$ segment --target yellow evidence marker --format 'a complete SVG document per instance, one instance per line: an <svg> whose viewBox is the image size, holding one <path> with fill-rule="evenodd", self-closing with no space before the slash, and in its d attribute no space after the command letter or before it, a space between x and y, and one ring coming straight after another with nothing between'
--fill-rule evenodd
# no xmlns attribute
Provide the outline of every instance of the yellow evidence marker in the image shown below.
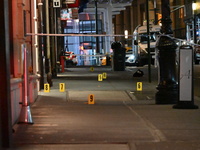
<svg viewBox="0 0 200 150"><path fill-rule="evenodd" d="M93 72L94 71L94 67L90 67L90 71Z"/></svg>
<svg viewBox="0 0 200 150"><path fill-rule="evenodd" d="M102 81L103 79L103 78L102 74L98 74L98 81Z"/></svg>
<svg viewBox="0 0 200 150"><path fill-rule="evenodd" d="M50 92L50 88L49 84L44 84L44 92Z"/></svg>
<svg viewBox="0 0 200 150"><path fill-rule="evenodd" d="M94 95L93 94L89 94L88 97L88 104L94 104L95 103L94 100Z"/></svg>
<svg viewBox="0 0 200 150"><path fill-rule="evenodd" d="M106 79L107 77L107 73L105 72L101 75L103 75L103 79Z"/></svg>
<svg viewBox="0 0 200 150"><path fill-rule="evenodd" d="M137 91L142 91L142 82L137 82Z"/></svg>
<svg viewBox="0 0 200 150"><path fill-rule="evenodd" d="M59 91L61 92L65 92L65 83L59 83Z"/></svg>

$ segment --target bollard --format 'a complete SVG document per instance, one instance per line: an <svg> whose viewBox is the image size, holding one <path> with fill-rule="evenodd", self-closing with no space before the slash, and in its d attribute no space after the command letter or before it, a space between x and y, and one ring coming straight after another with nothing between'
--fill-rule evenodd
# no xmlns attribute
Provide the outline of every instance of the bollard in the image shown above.
<svg viewBox="0 0 200 150"><path fill-rule="evenodd" d="M65 56L60 56L60 62L62 69L61 67L61 72L64 72L65 63L64 65L65 61Z"/></svg>
<svg viewBox="0 0 200 150"><path fill-rule="evenodd" d="M196 109L199 107L195 105L194 104L194 95L193 78L193 49L191 46L187 45L184 45L180 47L179 56L179 81L179 98L177 104L173 106L173 108L180 109Z"/></svg>
<svg viewBox="0 0 200 150"><path fill-rule="evenodd" d="M163 36L160 36L156 44L156 46L158 50L158 54L159 68L158 66L159 72L159 83L157 87L158 92L155 94L155 98L156 104L174 104L177 102L178 98L178 85L176 79L176 50L177 46L174 40L170 37L166 35L161 35Z"/></svg>

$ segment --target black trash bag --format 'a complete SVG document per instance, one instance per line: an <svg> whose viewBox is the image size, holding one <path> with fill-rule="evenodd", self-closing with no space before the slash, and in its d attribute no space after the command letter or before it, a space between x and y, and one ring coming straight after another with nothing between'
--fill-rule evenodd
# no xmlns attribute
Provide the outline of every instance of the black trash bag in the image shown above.
<svg viewBox="0 0 200 150"><path fill-rule="evenodd" d="M133 77L142 77L144 74L144 72L139 69L133 74Z"/></svg>

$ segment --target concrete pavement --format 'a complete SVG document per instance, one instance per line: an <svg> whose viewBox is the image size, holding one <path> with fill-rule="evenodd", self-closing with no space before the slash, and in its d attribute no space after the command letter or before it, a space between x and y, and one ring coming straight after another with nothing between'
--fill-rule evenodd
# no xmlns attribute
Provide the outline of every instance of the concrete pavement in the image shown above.
<svg viewBox="0 0 200 150"><path fill-rule="evenodd" d="M109 68L98 67L92 72L87 68L70 68L66 69L65 73L60 73L57 79L53 79L53 86L48 94L41 91L37 100L31 107L31 111L34 123L33 125L19 124L14 125L15 132L13 135L14 147L10 149L29 150L53 149L66 150L134 150L200 150L200 109L173 109L171 105L155 105L155 96L157 81L157 70L153 68L152 75L152 82L148 83L147 67L141 68L144 72L144 77L133 78L132 75L138 68L128 68L122 72L114 72ZM98 73L107 72L107 79L98 82ZM94 94L95 104L88 105L88 95ZM136 91L136 82L143 82L143 91ZM59 83L66 83L66 92L59 92ZM197 95L195 98L195 104L200 106L200 99Z"/></svg>

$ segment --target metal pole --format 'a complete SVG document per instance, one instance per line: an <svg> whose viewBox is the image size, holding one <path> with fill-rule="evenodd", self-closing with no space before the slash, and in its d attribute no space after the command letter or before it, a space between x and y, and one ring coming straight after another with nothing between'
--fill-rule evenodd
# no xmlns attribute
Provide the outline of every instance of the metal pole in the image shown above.
<svg viewBox="0 0 200 150"><path fill-rule="evenodd" d="M55 61L54 63L56 64L56 59L57 61L59 59L57 55L58 47L58 38L56 35L54 38L54 59L55 57L54 61ZM57 34L58 23L57 22L57 10L58 9L54 8L54 33Z"/></svg>
<svg viewBox="0 0 200 150"><path fill-rule="evenodd" d="M56 59L55 48L55 36L52 36L50 40L50 45L51 43L50 49L51 65L53 69L52 70L52 75L53 77L57 77L56 62L57 57ZM54 13L55 9L52 7L50 7L50 24L51 24L50 28L50 32L53 33L56 31L54 29L55 27L54 19L57 19L55 18L54 17ZM52 3L52 1L50 5L54 5Z"/></svg>
<svg viewBox="0 0 200 150"><path fill-rule="evenodd" d="M23 45L22 49L23 49L24 56L23 65L23 93L22 106L19 119L18 123L33 124L33 122L30 108L29 95L29 80L28 73L27 56L27 51L24 45Z"/></svg>
<svg viewBox="0 0 200 150"><path fill-rule="evenodd" d="M154 0L154 21L156 25L158 24L157 11L157 4L156 0Z"/></svg>
<svg viewBox="0 0 200 150"><path fill-rule="evenodd" d="M149 81L151 84L151 61L150 46L150 38L149 23L149 0L146 0L146 12L147 26L147 42L148 56L148 73Z"/></svg>
<svg viewBox="0 0 200 150"><path fill-rule="evenodd" d="M96 26L96 34L100 33L98 31L98 11L97 0L95 0L95 12ZM99 53L100 52L99 47L99 37L96 37L96 53Z"/></svg>
<svg viewBox="0 0 200 150"><path fill-rule="evenodd" d="M40 89L44 89L44 37L40 36L42 37L39 37L39 52L40 68ZM43 33L43 25L44 27L43 22L43 5L42 0L40 0L40 2L38 4L39 20L39 25L40 23L39 28L39 33Z"/></svg>
<svg viewBox="0 0 200 150"><path fill-rule="evenodd" d="M46 19L46 33L50 33L49 24L50 26L49 19L49 0L46 0L45 6L46 16L47 16ZM51 63L50 59L51 61L50 56L50 37L48 36L46 37L46 41L47 45L46 43L47 47L47 56L46 54L47 58L48 60L49 58L49 63L48 68L49 66L49 72L51 73L52 72L51 67Z"/></svg>
<svg viewBox="0 0 200 150"><path fill-rule="evenodd" d="M170 7L169 0L161 0L162 16L161 22L162 22L161 32L165 34L173 34L173 32L171 26L172 20L171 22L170 13Z"/></svg>
<svg viewBox="0 0 200 150"><path fill-rule="evenodd" d="M196 32L197 34L196 26L197 22L196 21L196 15L193 15L194 19L193 20L194 26L193 30L194 28L193 34L194 32L194 37L193 35L194 39L194 43L197 43L197 36Z"/></svg>

